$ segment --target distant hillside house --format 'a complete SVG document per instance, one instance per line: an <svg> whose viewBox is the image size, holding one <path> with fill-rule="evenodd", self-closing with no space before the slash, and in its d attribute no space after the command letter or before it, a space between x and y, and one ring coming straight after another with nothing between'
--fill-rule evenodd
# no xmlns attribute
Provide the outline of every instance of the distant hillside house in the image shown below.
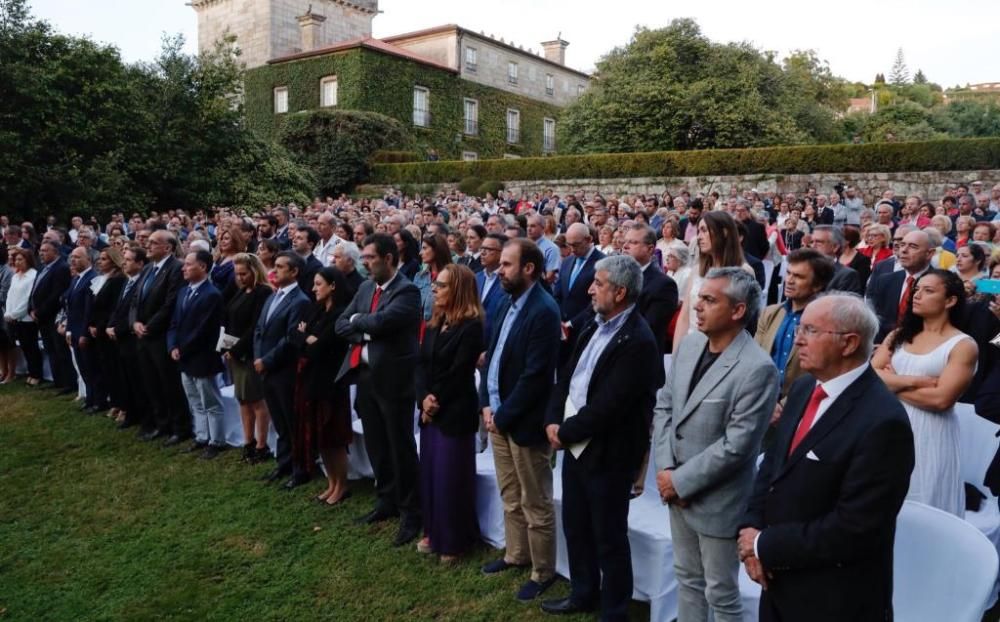
<svg viewBox="0 0 1000 622"><path fill-rule="evenodd" d="M411 127L419 149L437 152L442 159L467 159L535 156L556 153L556 131L561 109L585 92L592 76L565 65L567 42L560 37L543 43L540 55L500 39L451 24L381 39L372 38L372 21L379 12L377 0L192 0L190 4L198 14L200 50L210 49L225 34L234 34L247 70L245 99L248 123L263 132L274 132L289 114L325 107L372 111L393 116Z"/></svg>

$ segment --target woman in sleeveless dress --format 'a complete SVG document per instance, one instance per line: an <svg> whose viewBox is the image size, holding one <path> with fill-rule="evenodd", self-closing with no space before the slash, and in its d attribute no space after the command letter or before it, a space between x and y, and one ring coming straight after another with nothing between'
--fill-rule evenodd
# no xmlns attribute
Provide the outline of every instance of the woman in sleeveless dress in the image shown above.
<svg viewBox="0 0 1000 622"><path fill-rule="evenodd" d="M978 351L975 341L957 328L965 306L965 294L962 280L951 272L933 269L918 280L913 289L913 294L898 328L889 334L872 359L873 367L889 388L897 394L908 414L913 432L916 458L907 499L930 505L964 518L964 489L960 474L959 425L953 406L970 384L976 370Z"/></svg>
<svg viewBox="0 0 1000 622"><path fill-rule="evenodd" d="M699 221L696 241L697 261L688 279L687 287L682 296L682 304L673 339L673 352L675 353L684 336L689 332L698 330L696 314L693 309L698 297L703 279L710 269L722 267L742 267L753 275L753 269L745 263L736 222L729 213L721 211L705 211Z"/></svg>

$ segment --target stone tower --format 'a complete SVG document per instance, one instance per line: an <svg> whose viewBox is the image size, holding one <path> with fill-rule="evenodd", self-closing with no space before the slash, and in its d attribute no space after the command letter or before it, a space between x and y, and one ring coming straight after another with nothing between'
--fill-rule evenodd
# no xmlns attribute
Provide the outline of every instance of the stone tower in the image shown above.
<svg viewBox="0 0 1000 622"><path fill-rule="evenodd" d="M262 66L270 59L372 35L372 19L378 14L378 0L192 0L188 2L198 14L198 42L200 51L209 50L227 32L236 36L238 45L242 51L241 61L249 68Z"/></svg>

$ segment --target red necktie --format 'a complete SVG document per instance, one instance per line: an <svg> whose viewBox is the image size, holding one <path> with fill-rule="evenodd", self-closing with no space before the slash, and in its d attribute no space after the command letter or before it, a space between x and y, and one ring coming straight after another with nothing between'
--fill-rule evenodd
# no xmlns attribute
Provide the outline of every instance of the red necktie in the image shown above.
<svg viewBox="0 0 1000 622"><path fill-rule="evenodd" d="M912 275L908 275L906 279L901 298L898 307L897 324L901 321L905 314L910 301L911 289L915 279Z"/></svg>
<svg viewBox="0 0 1000 622"><path fill-rule="evenodd" d="M361 343L353 345L350 356L350 368L353 369L360 365L362 357L363 344ZM382 291L381 287L377 286L374 293L370 307L370 313L372 313L376 310Z"/></svg>
<svg viewBox="0 0 1000 622"><path fill-rule="evenodd" d="M827 395L821 385L817 384L807 405L804 413L799 423L789 448L788 454L790 456L811 428L821 402Z"/></svg>

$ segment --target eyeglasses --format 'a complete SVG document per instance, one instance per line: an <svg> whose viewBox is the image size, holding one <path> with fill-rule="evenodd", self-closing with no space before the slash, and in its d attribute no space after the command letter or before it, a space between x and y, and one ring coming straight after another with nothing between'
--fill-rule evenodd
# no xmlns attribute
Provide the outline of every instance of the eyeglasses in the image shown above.
<svg viewBox="0 0 1000 622"><path fill-rule="evenodd" d="M811 339L821 334L833 334L842 335L853 334L852 332L838 331L822 330L810 325L798 325L795 330L795 336L804 336L807 338Z"/></svg>

